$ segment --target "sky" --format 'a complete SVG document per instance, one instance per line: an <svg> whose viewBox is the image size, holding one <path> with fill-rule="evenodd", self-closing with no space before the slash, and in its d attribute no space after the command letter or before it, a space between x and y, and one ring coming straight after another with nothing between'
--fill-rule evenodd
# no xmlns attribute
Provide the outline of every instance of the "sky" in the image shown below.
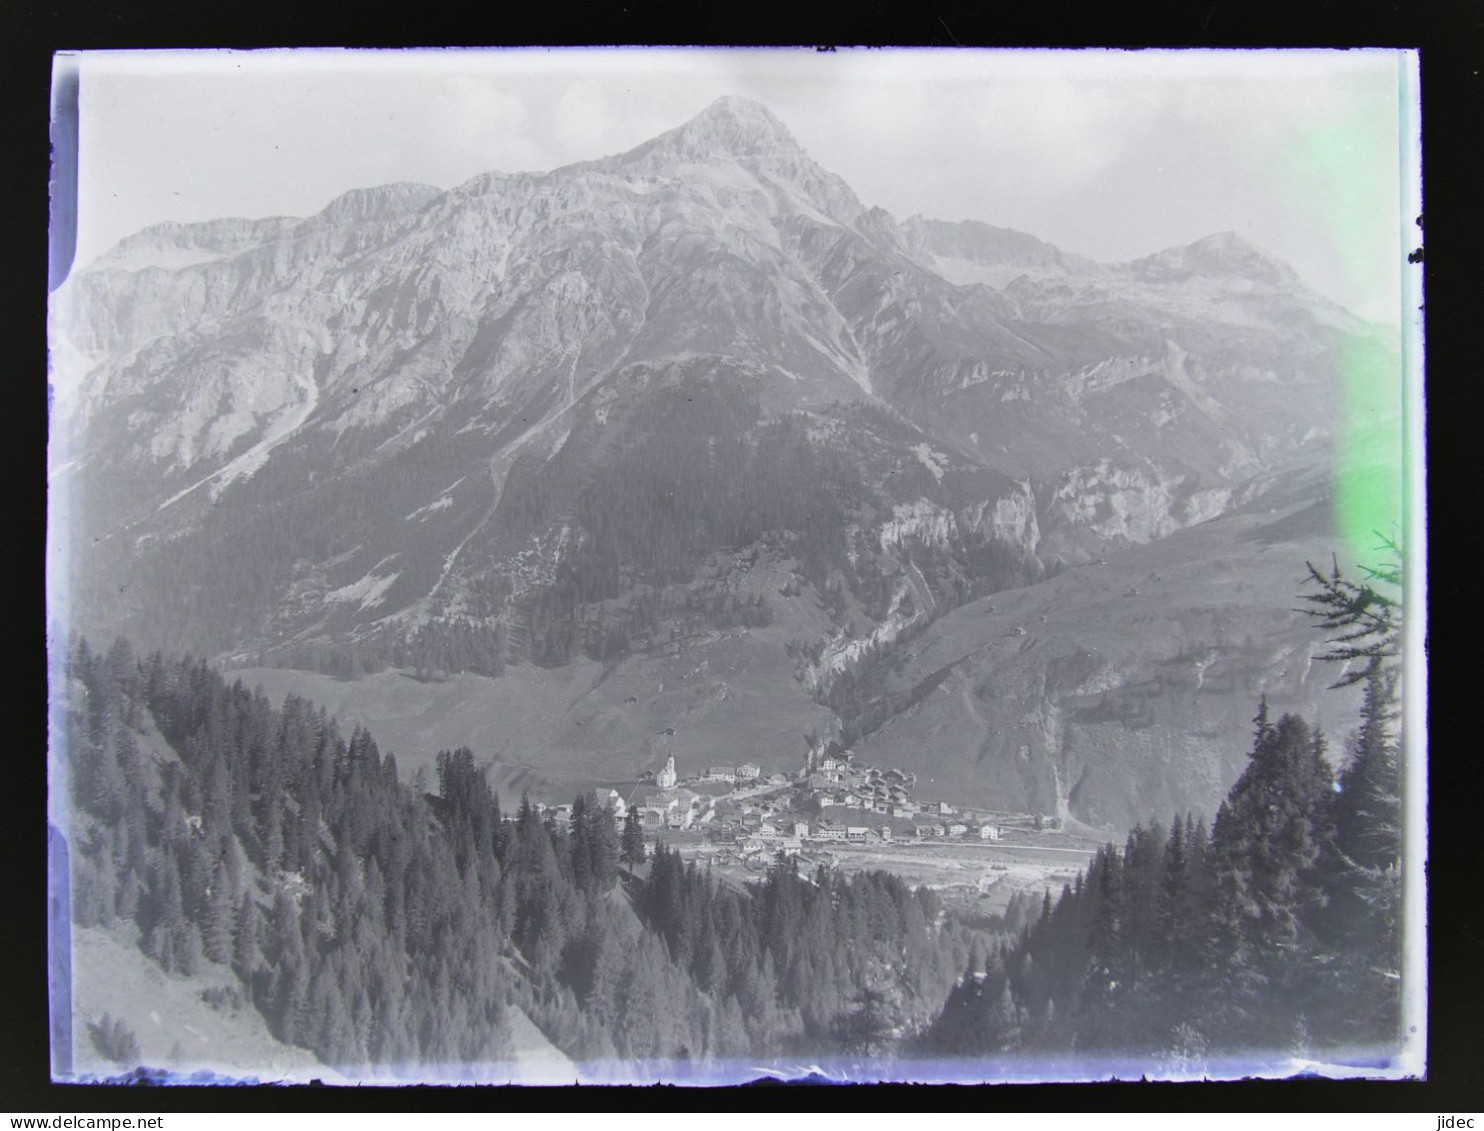
<svg viewBox="0 0 1484 1131"><path fill-rule="evenodd" d="M498 50L85 53L80 61L78 255L82 265L127 235L157 221L312 214L346 189L413 180L447 189L485 171L540 171L625 150L688 119L724 93L754 98L769 107L819 163L844 177L865 204L946 220L973 219L1022 230L1093 259L1119 262L1230 229L1289 262L1311 286L1374 322L1399 322L1404 256L1421 238L1401 205L1417 160L1402 103L1412 60L1396 51L1136 51L549 49Z"/></svg>

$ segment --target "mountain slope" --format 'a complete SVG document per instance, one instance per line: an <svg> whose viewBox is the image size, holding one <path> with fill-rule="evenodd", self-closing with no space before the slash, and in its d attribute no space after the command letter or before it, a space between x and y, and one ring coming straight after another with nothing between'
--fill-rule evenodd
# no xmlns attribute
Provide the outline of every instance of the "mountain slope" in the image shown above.
<svg viewBox="0 0 1484 1131"><path fill-rule="evenodd" d="M802 699L788 718L811 717L835 686L960 605L1129 547L1146 545L1260 499L1286 472L1330 458L1341 346L1381 349L1365 327L1307 290L1285 265L1228 233L1122 265L1097 265L1024 234L970 222L896 221L815 162L765 107L731 97L632 151L543 173L486 174L448 191L401 184L347 193L310 218L158 226L130 238L61 288L52 311L56 390L52 486L76 553L65 572L74 626L106 637L123 631L145 648L196 649L228 663L300 666L347 677L399 667L425 679L450 670L499 677L508 666L637 663L662 641L747 628ZM573 745L545 731L531 736L535 758ZM618 743L614 765L635 763L640 748Z"/></svg>
<svg viewBox="0 0 1484 1131"><path fill-rule="evenodd" d="M1323 722L1351 718L1354 697L1327 690L1336 674L1313 662L1326 645L1296 608L1306 560L1324 561L1336 541L1327 506L1314 481L1298 481L1252 505L1173 534L1157 544L1129 548L1041 583L970 603L948 614L902 650L865 673L850 692L858 723L856 748L869 762L914 768L936 793L1017 812L1037 812L1101 829L1122 829L1189 808L1211 815L1246 762L1241 740L1263 694L1274 712L1293 711Z"/></svg>

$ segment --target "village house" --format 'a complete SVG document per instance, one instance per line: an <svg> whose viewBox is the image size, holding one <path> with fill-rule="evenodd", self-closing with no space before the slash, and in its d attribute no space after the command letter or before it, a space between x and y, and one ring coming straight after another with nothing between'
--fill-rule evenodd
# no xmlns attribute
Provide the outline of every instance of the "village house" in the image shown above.
<svg viewBox="0 0 1484 1131"><path fill-rule="evenodd" d="M930 823L920 822L914 825L914 831L916 836L921 839L926 839L941 836L942 832L941 826L936 823Z"/></svg>
<svg viewBox="0 0 1484 1131"><path fill-rule="evenodd" d="M758 826L758 835L764 838L779 838L782 834L778 826L771 821L767 820L762 820Z"/></svg>
<svg viewBox="0 0 1484 1131"><path fill-rule="evenodd" d="M869 832L869 828L865 826L847 826L846 831L846 840L854 842L864 842L867 838Z"/></svg>
<svg viewBox="0 0 1484 1131"><path fill-rule="evenodd" d="M739 780L749 780L757 779L761 773L760 767L755 764L749 763L745 763L735 767L735 778Z"/></svg>
<svg viewBox="0 0 1484 1131"><path fill-rule="evenodd" d="M968 833L968 826L961 822L953 822L945 825L946 833L951 836L960 836Z"/></svg>
<svg viewBox="0 0 1484 1131"><path fill-rule="evenodd" d="M997 841L1002 840L1002 831L999 826L988 824L983 824L979 826L978 832L981 839Z"/></svg>
<svg viewBox="0 0 1484 1131"><path fill-rule="evenodd" d="M735 776L733 768L729 766L712 766L702 780L709 782L735 782Z"/></svg>
<svg viewBox="0 0 1484 1131"><path fill-rule="evenodd" d="M823 840L846 840L846 827L829 822L820 822L815 827L813 833L814 839Z"/></svg>
<svg viewBox="0 0 1484 1131"><path fill-rule="evenodd" d="M810 831L809 823L803 821L795 821L793 824L793 836L796 838L808 838Z"/></svg>
<svg viewBox="0 0 1484 1131"><path fill-rule="evenodd" d="M627 805L621 794L616 790L609 788L598 788L593 791L593 799L596 806L601 809L606 808L611 809L620 818L626 815Z"/></svg>

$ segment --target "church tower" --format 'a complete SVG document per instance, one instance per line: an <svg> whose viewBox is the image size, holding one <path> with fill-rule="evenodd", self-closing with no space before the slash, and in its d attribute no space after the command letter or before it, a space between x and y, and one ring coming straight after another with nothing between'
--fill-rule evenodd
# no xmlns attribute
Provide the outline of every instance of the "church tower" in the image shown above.
<svg viewBox="0 0 1484 1131"><path fill-rule="evenodd" d="M674 756L672 752L667 758L666 764L656 777L656 783L660 789L667 790L676 787L677 776Z"/></svg>

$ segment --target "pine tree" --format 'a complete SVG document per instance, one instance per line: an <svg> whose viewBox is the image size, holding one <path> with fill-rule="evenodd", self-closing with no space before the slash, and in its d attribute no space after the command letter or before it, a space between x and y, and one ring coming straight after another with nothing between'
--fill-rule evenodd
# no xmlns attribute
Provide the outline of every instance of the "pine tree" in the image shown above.
<svg viewBox="0 0 1484 1131"><path fill-rule="evenodd" d="M645 860L645 846L642 825L637 807L631 807L626 815L621 847L621 856L623 861L633 869Z"/></svg>
<svg viewBox="0 0 1484 1131"><path fill-rule="evenodd" d="M1317 583L1319 592L1303 596L1326 634L1330 650L1320 658L1343 665L1343 673L1333 686L1364 685L1359 725L1349 761L1341 773L1333 809L1333 863L1327 878L1328 907L1322 918L1322 930L1339 954L1329 973L1327 1001L1315 1004L1316 1015L1350 1041L1393 1043L1399 1035L1402 954L1401 891L1402 778L1396 707L1400 680L1400 603L1380 588L1398 589L1402 581L1401 554L1394 542L1382 540L1392 559L1385 567L1366 569L1367 581L1358 583L1342 575L1337 563L1326 577L1310 565L1307 582Z"/></svg>
<svg viewBox="0 0 1484 1131"><path fill-rule="evenodd" d="M1213 836L1219 895L1218 931L1236 930L1224 957L1229 966L1225 981L1250 1039L1276 1038L1275 1027L1285 1032L1291 1025L1292 993L1302 984L1314 956L1313 909L1322 897L1319 888L1333 778L1306 723L1295 715L1284 715L1275 726L1259 726L1251 761L1223 804Z"/></svg>
<svg viewBox="0 0 1484 1131"><path fill-rule="evenodd" d="M1395 720L1396 674L1375 663L1365 674L1360 729L1356 737L1353 755L1342 774L1336 807L1337 845L1348 862L1361 872L1383 870L1398 862L1401 835L1399 751L1391 730Z"/></svg>
<svg viewBox="0 0 1484 1131"><path fill-rule="evenodd" d="M232 900L231 886L225 864L218 864L213 876L206 911L206 916L202 926L202 935L205 957L213 962L227 964L233 957L237 912Z"/></svg>
<svg viewBox="0 0 1484 1131"><path fill-rule="evenodd" d="M1127 995L1127 974L1124 963L1125 948L1124 925L1121 917L1123 872L1120 856L1111 845L1105 845L1094 859L1090 870L1092 911L1087 937L1088 964L1083 988L1080 1033L1089 1047L1107 1047L1119 1040L1121 1030L1116 1021L1119 1008Z"/></svg>
<svg viewBox="0 0 1484 1131"><path fill-rule="evenodd" d="M592 882L598 890L608 891L616 881L618 872L619 848L618 834L615 828L613 809L604 805L595 804L590 807L588 815L587 845Z"/></svg>
<svg viewBox="0 0 1484 1131"><path fill-rule="evenodd" d="M989 1029L991 1046L998 1051L1011 1051L1019 1046L1022 1038L1021 1011L1017 1004L1008 979L1006 978L989 1012Z"/></svg>
<svg viewBox="0 0 1484 1131"><path fill-rule="evenodd" d="M1364 568L1368 580L1359 583L1343 575L1336 558L1328 575L1322 573L1311 563L1307 563L1308 575L1304 583L1317 585L1317 592L1300 595L1311 606L1301 611L1318 621L1330 647L1319 659L1345 665L1345 670L1333 687L1346 687L1367 679L1374 669L1393 670L1400 652L1400 601L1382 592L1377 586L1400 587L1402 578L1401 552L1394 542L1382 538L1382 550L1392 555L1386 566Z"/></svg>
<svg viewBox="0 0 1484 1131"><path fill-rule="evenodd" d="M1173 821L1164 849L1161 880L1155 913L1159 943L1155 965L1157 979L1155 983L1156 1011L1151 1023L1157 1028L1184 1021L1190 995L1199 991L1198 973L1200 968L1202 915L1196 900L1195 880L1185 823L1177 816Z"/></svg>
<svg viewBox="0 0 1484 1131"><path fill-rule="evenodd" d="M262 958L259 941L260 917L257 907L250 894L244 895L237 913L236 929L232 955L232 965L234 970L242 979L250 984L262 965Z"/></svg>
<svg viewBox="0 0 1484 1131"><path fill-rule="evenodd" d="M592 850L591 838L592 834L587 795L583 793L576 796L573 801L569 825L570 839L571 874L574 886L580 891L590 891L594 885Z"/></svg>
<svg viewBox="0 0 1484 1131"><path fill-rule="evenodd" d="M107 1060L125 1067L133 1067L140 1063L140 1049L136 1035L122 1020L113 1018L111 1014L105 1013L100 1021L88 1024L89 1034L95 1049Z"/></svg>

